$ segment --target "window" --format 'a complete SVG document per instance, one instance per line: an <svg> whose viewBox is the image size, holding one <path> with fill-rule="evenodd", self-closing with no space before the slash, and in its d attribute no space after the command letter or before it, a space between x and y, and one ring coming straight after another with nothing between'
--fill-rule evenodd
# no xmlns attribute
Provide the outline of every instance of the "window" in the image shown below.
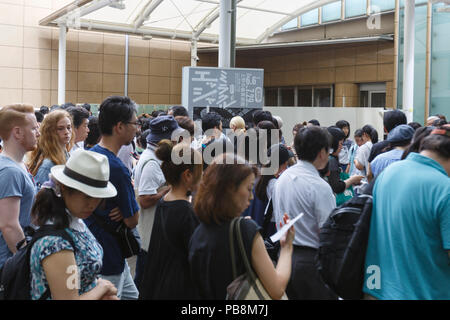
<svg viewBox="0 0 450 320"><path fill-rule="evenodd" d="M266 88L265 91L265 100L264 105L267 106L278 106L278 89L276 88Z"/></svg>
<svg viewBox="0 0 450 320"><path fill-rule="evenodd" d="M345 16L346 18L359 16L366 15L367 11L367 1L365 0L345 0Z"/></svg>
<svg viewBox="0 0 450 320"><path fill-rule="evenodd" d="M323 6L322 9L322 22L326 22L333 21L341 19L341 1L337 1Z"/></svg>
<svg viewBox="0 0 450 320"><path fill-rule="evenodd" d="M312 105L312 87L307 87L309 88L304 87L300 87L299 89L298 87L298 101L297 105L301 107L311 107Z"/></svg>
<svg viewBox="0 0 450 320"><path fill-rule="evenodd" d="M371 95L371 107L377 108L384 108L386 105L386 93L384 92L372 92Z"/></svg>
<svg viewBox="0 0 450 320"><path fill-rule="evenodd" d="M328 88L314 88L314 105L312 106L319 107L331 107L332 105L332 91L330 87L326 87Z"/></svg>
<svg viewBox="0 0 450 320"><path fill-rule="evenodd" d="M295 88L282 88L281 91L281 106L295 106L295 102L294 100L295 94L294 92Z"/></svg>
<svg viewBox="0 0 450 320"><path fill-rule="evenodd" d="M395 0L371 0L370 5L370 12L373 13L387 11L396 9L395 8Z"/></svg>
<svg viewBox="0 0 450 320"><path fill-rule="evenodd" d="M311 25L318 24L318 13L319 9L317 8L315 9L310 11L302 15L301 16L301 26L307 26Z"/></svg>
<svg viewBox="0 0 450 320"><path fill-rule="evenodd" d="M293 29L298 27L298 18L294 18L294 19L282 26L281 29L282 31L285 30Z"/></svg>
<svg viewBox="0 0 450 320"><path fill-rule="evenodd" d="M384 108L386 105L386 83L367 83L365 84L360 84L360 107L373 107Z"/></svg>
<svg viewBox="0 0 450 320"><path fill-rule="evenodd" d="M265 106L281 106L318 107L332 107L334 102L333 91L333 84L328 86L309 86L269 88L265 88Z"/></svg>

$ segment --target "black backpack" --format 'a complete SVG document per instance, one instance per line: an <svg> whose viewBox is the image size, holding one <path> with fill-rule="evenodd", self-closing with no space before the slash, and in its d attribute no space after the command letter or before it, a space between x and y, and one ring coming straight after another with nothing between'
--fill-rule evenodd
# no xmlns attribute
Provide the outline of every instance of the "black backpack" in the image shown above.
<svg viewBox="0 0 450 320"><path fill-rule="evenodd" d="M36 230L31 227L27 227L24 231L26 238L17 244L18 251L11 257L7 259L3 266L0 269L0 300L31 300L31 295L30 256L32 247L35 242L41 238L49 235L61 237L69 242L74 250L76 248L72 237L63 229L56 229L50 225L45 225ZM48 286L39 300L46 300L51 294ZM22 248L21 247L25 240L27 241L27 245Z"/></svg>
<svg viewBox="0 0 450 320"><path fill-rule="evenodd" d="M326 284L339 296L344 299L363 299L363 289L365 258L368 240L372 207L372 198L370 189L370 194L362 194L354 197L332 211L328 219L321 228L319 237L320 245L318 253L318 267L320 275Z"/></svg>

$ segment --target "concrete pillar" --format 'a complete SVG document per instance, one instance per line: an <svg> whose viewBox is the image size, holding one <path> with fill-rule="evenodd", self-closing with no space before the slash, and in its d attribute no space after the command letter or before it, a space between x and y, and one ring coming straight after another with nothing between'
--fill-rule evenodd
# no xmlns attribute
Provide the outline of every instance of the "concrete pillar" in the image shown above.
<svg viewBox="0 0 450 320"><path fill-rule="evenodd" d="M414 42L415 38L415 0L406 0L405 3L404 37L404 61L403 84L403 110L407 116L408 122L412 121L414 97L414 60L415 46Z"/></svg>
<svg viewBox="0 0 450 320"><path fill-rule="evenodd" d="M59 38L58 61L58 104L60 105L66 103L65 98L65 94L66 86L65 88L66 78L66 25L62 24L59 27Z"/></svg>

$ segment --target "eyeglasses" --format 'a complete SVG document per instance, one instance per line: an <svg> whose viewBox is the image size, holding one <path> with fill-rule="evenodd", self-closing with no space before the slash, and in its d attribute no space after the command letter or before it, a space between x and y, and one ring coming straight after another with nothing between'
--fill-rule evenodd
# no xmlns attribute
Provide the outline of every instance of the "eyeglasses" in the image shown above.
<svg viewBox="0 0 450 320"><path fill-rule="evenodd" d="M138 121L134 121L136 122L124 122L127 124L132 124L136 125L136 126L140 124L140 122Z"/></svg>

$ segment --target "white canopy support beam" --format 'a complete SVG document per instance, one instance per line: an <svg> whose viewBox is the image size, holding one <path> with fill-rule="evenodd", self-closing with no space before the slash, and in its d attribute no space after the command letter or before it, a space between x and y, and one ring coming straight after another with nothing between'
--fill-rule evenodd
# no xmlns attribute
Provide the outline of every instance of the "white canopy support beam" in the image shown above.
<svg viewBox="0 0 450 320"><path fill-rule="evenodd" d="M134 23L134 26L136 30L140 28L143 24L149 17L154 10L164 1L162 0L150 0L146 7L144 9L137 17L137 18Z"/></svg>
<svg viewBox="0 0 450 320"><path fill-rule="evenodd" d="M195 27L196 32L195 30L194 36L198 38L213 22L219 18L220 11L220 7L218 5L214 10L209 13L202 21L202 22ZM243 0L236 0L236 4L242 1Z"/></svg>
<svg viewBox="0 0 450 320"><path fill-rule="evenodd" d="M321 7L322 6L335 1L336 0L317 0L319 1L315 1L311 4L306 6L302 6L302 7L295 11L289 16L287 16L283 18L277 23L273 25L269 28L256 39L256 43L261 43L269 37L284 25L292 20L293 18L317 8Z"/></svg>
<svg viewBox="0 0 450 320"><path fill-rule="evenodd" d="M291 16L291 13L289 13L273 10L266 9L254 7L249 6L237 5L237 8L246 9L254 11L264 12L278 14L283 15L287 15ZM197 0L195 1L219 5L220 4L219 1L211 0Z"/></svg>
<svg viewBox="0 0 450 320"><path fill-rule="evenodd" d="M79 26L80 21L81 17L85 16L104 7L114 4L119 2L119 0L93 0L89 5L85 5L81 7L74 9L67 14L57 19L56 22L59 24L63 23L67 26Z"/></svg>
<svg viewBox="0 0 450 320"><path fill-rule="evenodd" d="M172 31L168 31L154 28L146 27L142 27L136 31L133 27L125 25L116 25L97 22L80 22L80 28L94 31L107 32L111 32L144 36L150 36L155 37L168 38L173 39L175 35L177 39L190 41L192 38L192 33L178 31L176 34ZM218 36L214 35L201 35L197 37L198 41L216 43L218 40ZM253 40L245 40L241 39L236 42L243 45L255 44Z"/></svg>
<svg viewBox="0 0 450 320"><path fill-rule="evenodd" d="M414 104L414 67L415 45L414 41L415 39L415 0L407 0L405 3L404 32L404 59L403 82L403 110L407 116L408 122L412 121L413 108Z"/></svg>
<svg viewBox="0 0 450 320"><path fill-rule="evenodd" d="M59 38L58 61L58 104L60 105L65 103L65 93L66 87L65 89L66 77L66 25L62 24L59 27Z"/></svg>

